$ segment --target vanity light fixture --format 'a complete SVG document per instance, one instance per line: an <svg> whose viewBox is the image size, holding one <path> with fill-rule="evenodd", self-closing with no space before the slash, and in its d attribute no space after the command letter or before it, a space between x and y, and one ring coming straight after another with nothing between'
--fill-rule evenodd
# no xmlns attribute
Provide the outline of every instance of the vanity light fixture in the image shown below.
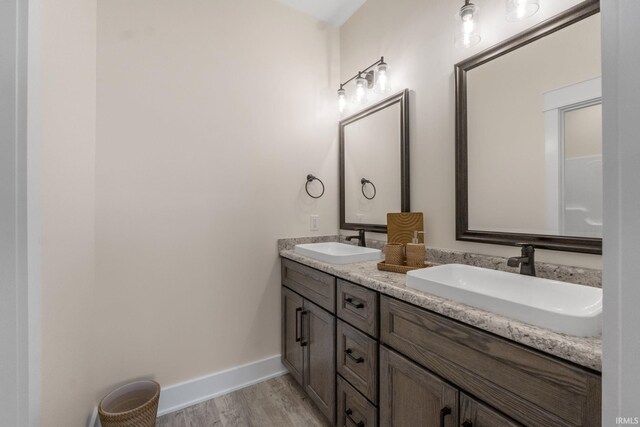
<svg viewBox="0 0 640 427"><path fill-rule="evenodd" d="M340 87L337 92L338 96L338 107L340 114L347 110L348 105L345 86L349 83L355 80L355 86L353 94L353 104L360 105L366 104L371 90L377 93L383 94L388 93L391 89L388 65L384 60L383 56L378 61L358 73L346 81L340 84Z"/></svg>
<svg viewBox="0 0 640 427"><path fill-rule="evenodd" d="M367 96L368 82L366 76L367 75L361 72L356 80L355 101L355 103L361 105L367 103Z"/></svg>
<svg viewBox="0 0 640 427"><path fill-rule="evenodd" d="M346 96L346 92L342 85L340 85L340 89L338 91L338 104L339 112L342 113L346 110L347 104Z"/></svg>
<svg viewBox="0 0 640 427"><path fill-rule="evenodd" d="M510 22L520 21L532 16L539 11L539 0L506 0L506 20Z"/></svg>
<svg viewBox="0 0 640 427"><path fill-rule="evenodd" d="M388 71L388 64L386 64L382 57L382 62L378 64L377 69L377 76L375 84L375 89L373 90L377 93L383 94L388 93L391 89L389 82Z"/></svg>
<svg viewBox="0 0 640 427"><path fill-rule="evenodd" d="M479 29L479 8L469 0L465 0L465 4L460 9L455 16L456 23L455 46L459 48L469 48L478 44L481 40Z"/></svg>

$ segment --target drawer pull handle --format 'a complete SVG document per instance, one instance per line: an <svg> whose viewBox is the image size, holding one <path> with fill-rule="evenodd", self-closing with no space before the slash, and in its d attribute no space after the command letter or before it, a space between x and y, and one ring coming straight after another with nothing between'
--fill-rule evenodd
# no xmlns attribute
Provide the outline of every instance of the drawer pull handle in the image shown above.
<svg viewBox="0 0 640 427"><path fill-rule="evenodd" d="M360 357L356 357L351 353L353 353L352 349L346 349L345 352L345 354L357 364L362 363L364 362L364 358Z"/></svg>
<svg viewBox="0 0 640 427"><path fill-rule="evenodd" d="M304 320L306 316L309 312L305 310L301 312L301 317L300 315L301 323L301 331L305 331L305 324ZM301 339L300 346L305 348L308 344L308 337L303 337L301 332ZM306 332L308 332L308 321L307 324L307 330ZM309 334L304 334L307 335Z"/></svg>
<svg viewBox="0 0 640 427"><path fill-rule="evenodd" d="M473 427L473 423L469 420L465 420L462 424L462 427Z"/></svg>
<svg viewBox="0 0 640 427"><path fill-rule="evenodd" d="M352 306L357 309L365 308L363 303L358 301L354 301L353 298L349 297L347 298L345 298L345 303L346 303Z"/></svg>
<svg viewBox="0 0 640 427"><path fill-rule="evenodd" d="M440 427L445 427L445 418L446 416L451 414L452 412L451 408L447 406L440 410Z"/></svg>
<svg viewBox="0 0 640 427"><path fill-rule="evenodd" d="M365 423L362 421L357 422L350 416L354 413L353 412L351 409L347 409L345 412L345 414L350 421L358 427L365 427Z"/></svg>
<svg viewBox="0 0 640 427"><path fill-rule="evenodd" d="M299 316L299 315L303 309L300 307L295 309L295 339L296 343L301 341L300 328L300 324L299 317L300 317L300 321L301 319L301 315Z"/></svg>

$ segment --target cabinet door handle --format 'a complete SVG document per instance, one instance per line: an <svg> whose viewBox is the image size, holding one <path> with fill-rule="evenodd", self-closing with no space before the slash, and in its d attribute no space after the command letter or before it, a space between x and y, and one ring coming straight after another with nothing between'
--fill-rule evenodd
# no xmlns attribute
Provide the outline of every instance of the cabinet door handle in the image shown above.
<svg viewBox="0 0 640 427"><path fill-rule="evenodd" d="M352 354L354 350L350 349L346 349L345 352L345 354L357 364L362 363L364 362L364 358L360 357L356 357Z"/></svg>
<svg viewBox="0 0 640 427"><path fill-rule="evenodd" d="M301 339L300 346L305 348L308 344L308 337L309 336L305 337L302 336L302 332L308 332L308 322L306 322L307 324L307 331L305 331L305 324L304 320L309 312L305 310L304 309L301 313L300 318L301 322ZM309 334L304 334L307 335Z"/></svg>
<svg viewBox="0 0 640 427"><path fill-rule="evenodd" d="M301 318L301 314L300 317L299 315L302 311L301 307L295 309L295 339L296 343L301 341L300 326L299 317Z"/></svg>
<svg viewBox="0 0 640 427"><path fill-rule="evenodd" d="M473 427L473 423L469 420L465 420L462 424L462 427Z"/></svg>
<svg viewBox="0 0 640 427"><path fill-rule="evenodd" d="M349 297L344 299L345 303L349 304L350 305L357 309L359 309L364 308L364 304L362 302L352 299L354 298Z"/></svg>
<svg viewBox="0 0 640 427"><path fill-rule="evenodd" d="M440 427L445 427L445 418L446 416L451 414L452 412L451 408L447 406L446 406L440 410Z"/></svg>
<svg viewBox="0 0 640 427"><path fill-rule="evenodd" d="M365 423L362 421L357 422L350 416L354 413L353 412L350 408L345 411L345 414L350 421L358 427L365 427Z"/></svg>

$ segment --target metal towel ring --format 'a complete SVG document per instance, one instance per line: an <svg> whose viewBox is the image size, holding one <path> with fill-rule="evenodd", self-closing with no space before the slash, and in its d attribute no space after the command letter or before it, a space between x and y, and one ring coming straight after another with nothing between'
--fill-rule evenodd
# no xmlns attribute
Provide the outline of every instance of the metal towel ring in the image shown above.
<svg viewBox="0 0 640 427"><path fill-rule="evenodd" d="M305 185L305 189L308 195L312 198L317 199L321 198L324 194L325 190L325 187L322 181L318 178L311 174L307 174L307 181ZM309 192L308 187L308 185L315 180L316 180L320 183L322 187L322 191L320 195L316 196L313 195Z"/></svg>
<svg viewBox="0 0 640 427"><path fill-rule="evenodd" d="M361 181L362 186L361 189L362 193L365 198L369 200L373 200L376 196L377 192L375 185L369 180L365 178L362 178ZM370 184L373 188L374 191L373 196L369 197L366 195L365 190L365 186L366 184Z"/></svg>

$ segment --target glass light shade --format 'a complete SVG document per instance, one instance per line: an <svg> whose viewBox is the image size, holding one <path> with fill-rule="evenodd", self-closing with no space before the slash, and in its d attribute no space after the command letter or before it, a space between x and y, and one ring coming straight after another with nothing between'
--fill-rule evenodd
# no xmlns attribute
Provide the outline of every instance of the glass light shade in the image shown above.
<svg viewBox="0 0 640 427"><path fill-rule="evenodd" d="M346 109L347 105L346 94L346 90L341 87L338 91L338 108L340 113L343 113Z"/></svg>
<svg viewBox="0 0 640 427"><path fill-rule="evenodd" d="M365 77L361 73L356 80L356 86L355 90L354 99L356 104L363 104L367 102L367 97L368 83Z"/></svg>
<svg viewBox="0 0 640 427"><path fill-rule="evenodd" d="M478 44L481 40L479 28L479 8L475 5L471 3L466 3L455 16L456 23L455 46L459 48L469 48Z"/></svg>
<svg viewBox="0 0 640 427"><path fill-rule="evenodd" d="M377 66L377 72L375 86L374 91L381 94L388 93L391 89L388 66L386 63L383 62Z"/></svg>
<svg viewBox="0 0 640 427"><path fill-rule="evenodd" d="M513 22L523 20L535 14L539 9L539 0L506 0L506 21Z"/></svg>

